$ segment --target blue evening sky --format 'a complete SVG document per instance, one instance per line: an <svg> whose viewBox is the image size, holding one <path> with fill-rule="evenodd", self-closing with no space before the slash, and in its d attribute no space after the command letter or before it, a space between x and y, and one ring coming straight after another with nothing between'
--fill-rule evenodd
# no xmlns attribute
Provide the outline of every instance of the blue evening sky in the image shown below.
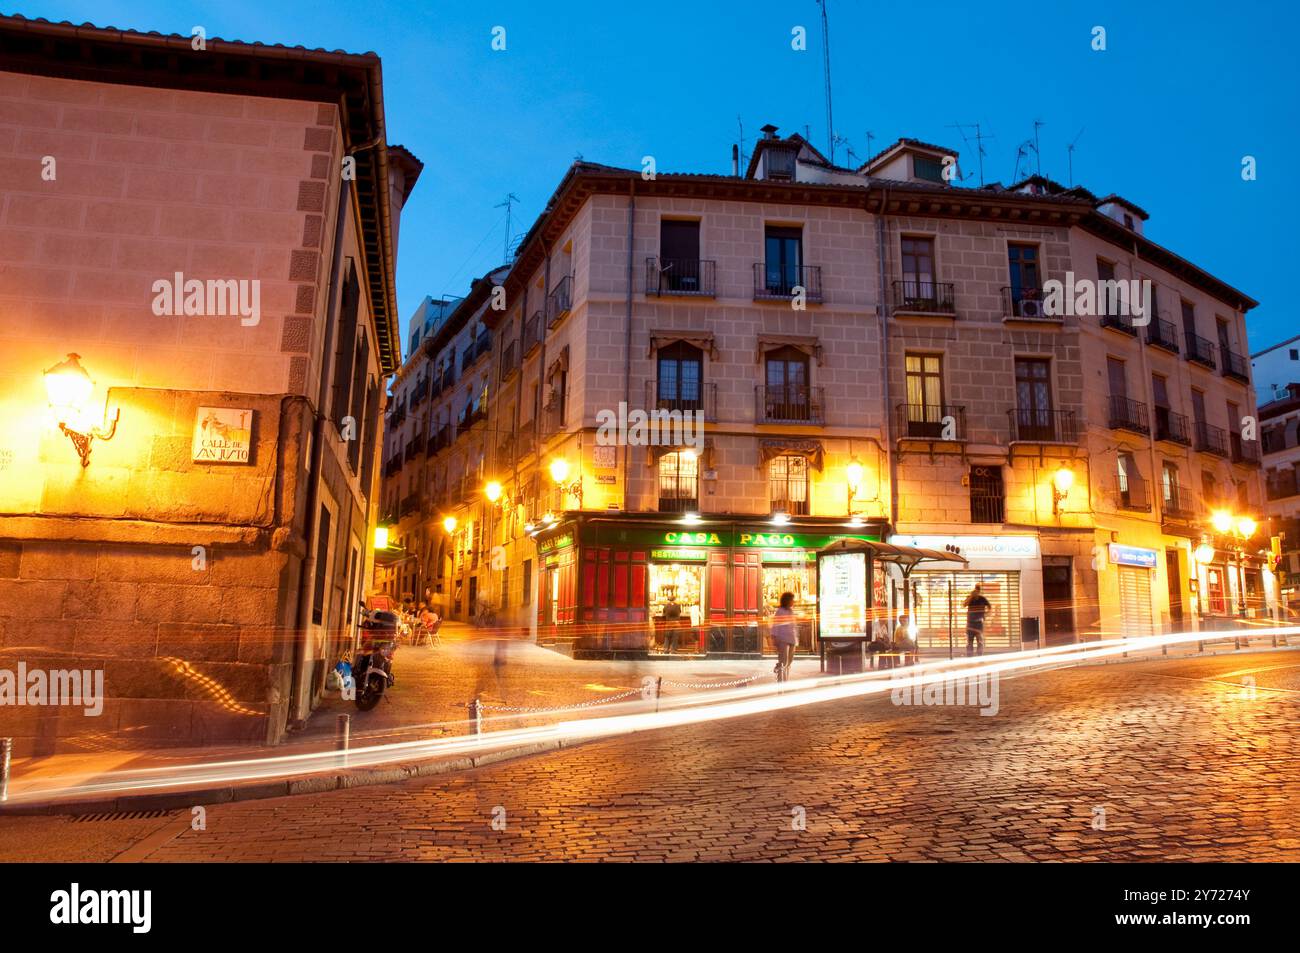
<svg viewBox="0 0 1300 953"><path fill-rule="evenodd" d="M504 196L518 195L511 232L526 231L575 157L632 168L653 154L661 171L727 173L741 119L747 149L763 123L804 132L825 152L826 130L819 9L814 0L568 2L398 2L391 0L193 3L182 0L28 0L19 11L27 16L185 34L200 23L210 36L379 53L383 57L389 137L420 156L427 168L403 216L398 278L403 327L424 295L463 294L471 278L500 263L505 232ZM1067 145L1076 139L1073 180L1100 194L1118 192L1150 212L1147 235L1262 301L1248 319L1252 351L1298 332L1294 288L1300 112L1294 39L1300 20L1296 5L1284 2L986 2L829 0L835 131L846 138L859 161L888 143L904 134L960 150L963 170L978 182L976 149L951 125L980 123L986 139L985 180L1012 182L1018 149L1041 119L1041 171L1067 182ZM791 29L807 27L807 52L791 51ZM1258 181L1241 180L1244 155L1257 157ZM506 27L506 52L491 51L492 27ZM1107 51L1091 50L1092 27L1107 29Z"/></svg>

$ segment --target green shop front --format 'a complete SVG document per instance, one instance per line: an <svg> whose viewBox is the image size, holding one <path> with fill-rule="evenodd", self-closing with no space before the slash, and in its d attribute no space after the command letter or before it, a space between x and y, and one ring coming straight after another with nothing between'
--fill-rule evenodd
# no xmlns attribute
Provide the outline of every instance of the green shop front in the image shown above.
<svg viewBox="0 0 1300 953"><path fill-rule="evenodd" d="M816 652L817 552L836 539L880 540L886 528L882 520L851 527L841 518L792 517L787 525L776 525L768 520L709 520L685 524L678 515L662 519L577 514L535 534L539 564L538 641L570 650L576 655L657 654L755 656L773 651L766 634L782 592L794 593L800 652Z"/></svg>

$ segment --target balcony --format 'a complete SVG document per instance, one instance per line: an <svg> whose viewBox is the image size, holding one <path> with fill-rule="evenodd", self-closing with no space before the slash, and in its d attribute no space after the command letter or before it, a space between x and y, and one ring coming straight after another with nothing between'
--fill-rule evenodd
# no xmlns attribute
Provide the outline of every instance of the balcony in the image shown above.
<svg viewBox="0 0 1300 953"><path fill-rule="evenodd" d="M645 294L659 296L715 297L716 292L716 261L708 260L648 257L646 261L646 279Z"/></svg>
<svg viewBox="0 0 1300 953"><path fill-rule="evenodd" d="M1189 522L1194 521L1196 517L1196 510L1191 494L1179 484L1175 483L1164 487L1164 492L1161 509L1163 519L1168 521Z"/></svg>
<svg viewBox="0 0 1300 953"><path fill-rule="evenodd" d="M756 387L756 422L770 424L776 423L824 425L824 397L822 388L790 386L761 386Z"/></svg>
<svg viewBox="0 0 1300 953"><path fill-rule="evenodd" d="M1211 370L1215 370L1217 366L1215 354L1216 348L1213 342L1188 330L1185 334L1185 352L1187 361L1201 365Z"/></svg>
<svg viewBox="0 0 1300 953"><path fill-rule="evenodd" d="M1176 355L1180 352L1177 340L1177 331L1175 325L1171 322L1156 318L1152 320L1146 330L1146 344L1165 350Z"/></svg>
<svg viewBox="0 0 1300 953"><path fill-rule="evenodd" d="M1297 479L1297 471L1293 468L1289 468L1268 472L1265 483L1265 495L1268 500L1275 500L1300 495L1300 483Z"/></svg>
<svg viewBox="0 0 1300 953"><path fill-rule="evenodd" d="M1244 440L1239 432L1232 432L1229 439L1231 461L1236 464L1241 464L1249 466L1261 466L1260 450L1257 442Z"/></svg>
<svg viewBox="0 0 1300 953"><path fill-rule="evenodd" d="M962 441L967 440L964 414L965 406L912 404L900 403L896 407L898 425L897 434L899 440L939 441L943 440Z"/></svg>
<svg viewBox="0 0 1300 953"><path fill-rule="evenodd" d="M1058 315L1047 315L1045 308L1043 289L1036 287L1002 287L1002 297L1004 320L1039 322L1054 324L1062 324L1062 318Z"/></svg>
<svg viewBox="0 0 1300 953"><path fill-rule="evenodd" d="M1123 430L1142 435L1149 435L1150 431L1149 417L1146 404L1123 396L1112 395L1110 399L1109 412L1109 425L1112 430Z"/></svg>
<svg viewBox="0 0 1300 953"><path fill-rule="evenodd" d="M521 351L521 358L525 357L541 344L542 334L543 310L539 309L524 323Z"/></svg>
<svg viewBox="0 0 1300 953"><path fill-rule="evenodd" d="M1036 409L1013 409L1007 412L1009 417L1011 438L1012 442L1043 443L1076 443L1078 438L1077 420L1074 412Z"/></svg>
<svg viewBox="0 0 1300 953"><path fill-rule="evenodd" d="M795 297L796 289L803 288L805 301L819 302L823 301L820 266L779 267L768 266L760 262L754 264L754 300L789 300Z"/></svg>
<svg viewBox="0 0 1300 953"><path fill-rule="evenodd" d="M1194 446L1195 450L1227 458L1229 455L1226 430L1198 420L1195 424L1195 435Z"/></svg>
<svg viewBox="0 0 1300 953"><path fill-rule="evenodd" d="M1112 313L1103 313L1099 322L1101 327L1116 331L1131 337L1136 337L1138 332L1131 315Z"/></svg>
<svg viewBox="0 0 1300 953"><path fill-rule="evenodd" d="M1157 406L1155 410L1155 440L1178 444L1184 446L1191 446L1191 439L1188 418L1165 407Z"/></svg>
<svg viewBox="0 0 1300 953"><path fill-rule="evenodd" d="M893 314L930 314L948 316L956 316L954 287L953 283L940 283L927 279L905 279L893 281Z"/></svg>
<svg viewBox="0 0 1300 953"><path fill-rule="evenodd" d="M473 364L476 358L475 346L471 345L461 352L460 369L462 376Z"/></svg>
<svg viewBox="0 0 1300 953"><path fill-rule="evenodd" d="M490 332L484 330L477 338L475 344L475 353L476 359L491 352L492 341Z"/></svg>
<svg viewBox="0 0 1300 953"><path fill-rule="evenodd" d="M460 412L457 419L457 428L458 434L468 430L475 424L486 419L486 408L477 402L473 404L467 404Z"/></svg>
<svg viewBox="0 0 1300 953"><path fill-rule="evenodd" d="M504 381L515 371L518 369L518 361L516 351L516 342L512 340L506 346L502 352L500 364L500 379Z"/></svg>
<svg viewBox="0 0 1300 953"><path fill-rule="evenodd" d="M1244 384L1250 384L1249 362L1243 356L1234 351L1224 348L1222 350L1223 365L1222 372L1224 377L1232 379Z"/></svg>
<svg viewBox="0 0 1300 953"><path fill-rule="evenodd" d="M647 380L645 401L646 411L657 411L678 412L685 414L701 411L706 421L712 422L716 420L717 385L710 383L698 383L694 385L694 393L691 393L691 385L678 383L670 387L664 387L662 382L655 380Z"/></svg>
<svg viewBox="0 0 1300 953"><path fill-rule="evenodd" d="M420 511L423 501L423 495L417 491L408 495L401 500L398 511L399 518L403 518L416 512Z"/></svg>
<svg viewBox="0 0 1300 953"><path fill-rule="evenodd" d="M1132 512L1152 512L1152 499L1146 482L1136 477L1130 476L1126 479L1117 480L1112 489L1112 501L1117 509Z"/></svg>
<svg viewBox="0 0 1300 953"><path fill-rule="evenodd" d="M546 298L546 314L547 328L553 328L569 314L572 304L573 275L568 275L561 279Z"/></svg>
<svg viewBox="0 0 1300 953"><path fill-rule="evenodd" d="M430 436L427 445L426 456L432 456L441 450L449 446L451 442L451 428L449 424L445 424Z"/></svg>

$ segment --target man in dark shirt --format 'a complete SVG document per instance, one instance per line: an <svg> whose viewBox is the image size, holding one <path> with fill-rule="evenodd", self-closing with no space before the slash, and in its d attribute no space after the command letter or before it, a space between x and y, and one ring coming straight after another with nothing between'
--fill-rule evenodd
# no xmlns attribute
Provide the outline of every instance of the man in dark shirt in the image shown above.
<svg viewBox="0 0 1300 953"><path fill-rule="evenodd" d="M986 614L991 607L991 603L982 593L980 584L976 584L971 592L966 598L963 604L967 611L967 656L982 655L984 646L984 626Z"/></svg>

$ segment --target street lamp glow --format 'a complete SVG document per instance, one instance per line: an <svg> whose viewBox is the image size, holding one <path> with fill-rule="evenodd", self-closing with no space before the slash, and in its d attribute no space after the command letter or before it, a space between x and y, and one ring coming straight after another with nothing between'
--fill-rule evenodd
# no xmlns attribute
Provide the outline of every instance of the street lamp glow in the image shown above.
<svg viewBox="0 0 1300 953"><path fill-rule="evenodd" d="M783 512L776 512L772 518L772 522L776 525L787 525L789 522L789 517L787 513Z"/></svg>
<svg viewBox="0 0 1300 953"><path fill-rule="evenodd" d="M374 549L387 549L389 544L389 529L385 526L376 526L374 534Z"/></svg>
<svg viewBox="0 0 1300 953"><path fill-rule="evenodd" d="M1196 561L1202 565L1207 565L1213 561L1215 556L1215 550L1213 546L1207 543L1202 543L1196 547L1194 554Z"/></svg>
<svg viewBox="0 0 1300 953"><path fill-rule="evenodd" d="M63 415L67 414L74 415L81 413L90 397L93 389L93 383L89 375L79 362L79 354L68 353L66 360L44 371L44 378L49 404L59 412L61 422L66 419Z"/></svg>
<svg viewBox="0 0 1300 953"><path fill-rule="evenodd" d="M690 525L697 524L701 521L700 514L693 512L686 512L683 517L683 523Z"/></svg>
<svg viewBox="0 0 1300 953"><path fill-rule="evenodd" d="M846 476L849 487L855 492L861 485L864 474L864 469L861 463L854 459L846 466Z"/></svg>
<svg viewBox="0 0 1300 953"><path fill-rule="evenodd" d="M555 458L549 465L550 476L555 483L560 484L566 482L570 471L570 466L568 461L563 458Z"/></svg>
<svg viewBox="0 0 1300 953"><path fill-rule="evenodd" d="M1240 536L1247 539L1253 536L1257 528L1257 523L1249 517L1240 517L1237 522L1237 530Z"/></svg>
<svg viewBox="0 0 1300 953"><path fill-rule="evenodd" d="M458 524L457 517L449 515L443 519L442 524L444 530L448 533L454 532Z"/></svg>
<svg viewBox="0 0 1300 953"><path fill-rule="evenodd" d="M1233 519L1230 513L1224 510L1217 510L1212 514L1211 524L1217 533L1224 534L1231 532L1233 525Z"/></svg>
<svg viewBox="0 0 1300 953"><path fill-rule="evenodd" d="M503 490L500 482L495 480L487 483L484 489L485 495L489 501L495 503L501 498Z"/></svg>
<svg viewBox="0 0 1300 953"><path fill-rule="evenodd" d="M1074 484L1075 479L1075 475L1072 470L1067 467L1063 466L1054 473L1053 482L1056 491L1063 497L1068 494Z"/></svg>

